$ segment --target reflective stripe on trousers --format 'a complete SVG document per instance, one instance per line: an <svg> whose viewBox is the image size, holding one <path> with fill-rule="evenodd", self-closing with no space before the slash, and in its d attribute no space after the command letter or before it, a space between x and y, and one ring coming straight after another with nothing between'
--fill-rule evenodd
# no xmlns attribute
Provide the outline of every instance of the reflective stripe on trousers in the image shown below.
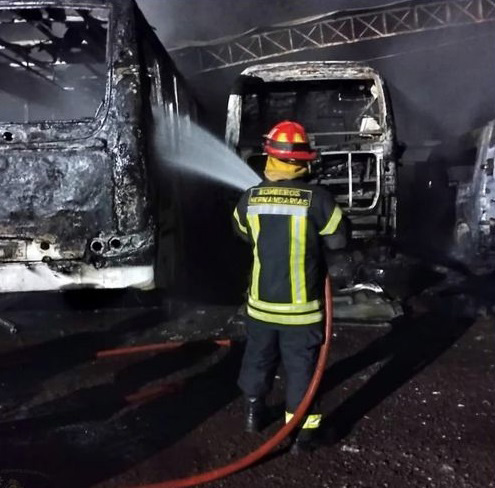
<svg viewBox="0 0 495 488"><path fill-rule="evenodd" d="M320 427L322 418L322 414L313 414L305 417L305 420L301 428L304 429L316 429ZM285 414L285 423L287 424L293 418L294 414L287 412Z"/></svg>

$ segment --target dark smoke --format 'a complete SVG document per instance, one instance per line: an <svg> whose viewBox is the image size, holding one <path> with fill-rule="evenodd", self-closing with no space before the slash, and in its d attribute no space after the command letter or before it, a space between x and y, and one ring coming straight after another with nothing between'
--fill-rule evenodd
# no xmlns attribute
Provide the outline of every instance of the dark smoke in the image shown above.
<svg viewBox="0 0 495 488"><path fill-rule="evenodd" d="M394 105L399 137L406 142L415 143L419 141L445 139L468 132L495 117L495 86L492 72L495 65L495 51L492 47L495 36L493 24L488 23L399 36L383 40L369 41L336 48L309 50L301 53L271 59L270 61L308 60L315 59L356 60L366 62L380 71L388 82ZM394 3L386 0L338 0L283 1L265 2L261 1L239 2L220 0L205 2L198 0L181 1L141 0L141 6L167 47L183 45L185 41L209 40L229 35L239 34L250 29L338 10L372 7ZM247 65L190 77L189 81L214 119L214 127L221 134L225 118L227 94L235 78Z"/></svg>

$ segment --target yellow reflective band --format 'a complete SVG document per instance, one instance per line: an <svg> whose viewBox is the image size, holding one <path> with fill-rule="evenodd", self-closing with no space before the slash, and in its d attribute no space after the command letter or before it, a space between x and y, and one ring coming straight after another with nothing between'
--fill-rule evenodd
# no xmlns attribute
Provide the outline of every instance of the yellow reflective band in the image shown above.
<svg viewBox="0 0 495 488"><path fill-rule="evenodd" d="M292 302L297 302L297 277L295 267L295 262L297 250L296 233L296 225L297 221L295 216L290 217L290 272L291 290L291 294Z"/></svg>
<svg viewBox="0 0 495 488"><path fill-rule="evenodd" d="M341 208L337 205L336 205L332 214L328 222L324 228L318 233L321 235L329 235L333 234L336 230L342 218L342 212Z"/></svg>
<svg viewBox="0 0 495 488"><path fill-rule="evenodd" d="M302 429L315 429L319 427L321 423L322 418L322 414L315 414L307 416L306 420L302 426Z"/></svg>
<svg viewBox="0 0 495 488"><path fill-rule="evenodd" d="M254 297L249 296L248 301L250 305L254 307L263 311L270 312L281 313L279 312L300 313L304 313L318 311L322 309L322 304L320 300L315 300L303 304L281 303L268 302L252 298Z"/></svg>
<svg viewBox="0 0 495 488"><path fill-rule="evenodd" d="M239 216L237 207L236 207L233 214L236 221L239 229L242 233L247 234L247 228L241 224L240 218Z"/></svg>
<svg viewBox="0 0 495 488"><path fill-rule="evenodd" d="M323 321L323 312L320 311L307 314L297 315L292 315L274 314L257 310L248 305L247 310L249 316L251 317L265 322L283 325L307 325L317 323Z"/></svg>
<svg viewBox="0 0 495 488"><path fill-rule="evenodd" d="M299 217L301 221L300 225L299 242L299 266L300 288L300 302L298 303L303 303L307 302L306 277L305 269L306 249L306 237L307 217Z"/></svg>
<svg viewBox="0 0 495 488"><path fill-rule="evenodd" d="M306 417L305 421L302 426L302 429L315 429L320 427L322 419L322 414L313 414L306 416ZM287 412L285 414L285 424L289 423L292 418L293 418L294 414Z"/></svg>
<svg viewBox="0 0 495 488"><path fill-rule="evenodd" d="M306 231L307 221L306 217L300 216L291 216L290 245L290 269L291 291L292 303L305 303L307 299L305 267L306 241Z"/></svg>
<svg viewBox="0 0 495 488"><path fill-rule="evenodd" d="M247 217L253 240L254 244L253 253L253 268L252 275L251 290L250 294L253 298L257 299L259 296L259 281L261 266L259 258L258 247L258 239L260 231L260 222L259 215L248 215Z"/></svg>

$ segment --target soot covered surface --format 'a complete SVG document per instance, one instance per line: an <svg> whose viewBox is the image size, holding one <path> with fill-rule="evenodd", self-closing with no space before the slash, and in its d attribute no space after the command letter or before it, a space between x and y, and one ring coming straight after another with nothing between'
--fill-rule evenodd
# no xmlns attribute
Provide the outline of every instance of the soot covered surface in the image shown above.
<svg viewBox="0 0 495 488"><path fill-rule="evenodd" d="M54 344L36 349L36 355L22 354L17 361L3 361L1 372L0 475L4 484L15 479L24 487L118 487L159 481L206 470L231 461L255 448L281 425L276 419L262 434L251 436L242 432L242 401L235 383L242 349L199 343L157 354L94 360L86 336L84 344ZM446 297L433 303L416 307L416 313L388 327L336 327L330 363L321 388L323 411L326 415L321 449L296 459L287 452L287 443L258 466L210 486L241 488L250 486L365 487L387 486L434 487L494 487L493 476L495 373L492 346L495 332L493 319L462 318ZM270 402L281 417L283 379L279 379Z"/></svg>

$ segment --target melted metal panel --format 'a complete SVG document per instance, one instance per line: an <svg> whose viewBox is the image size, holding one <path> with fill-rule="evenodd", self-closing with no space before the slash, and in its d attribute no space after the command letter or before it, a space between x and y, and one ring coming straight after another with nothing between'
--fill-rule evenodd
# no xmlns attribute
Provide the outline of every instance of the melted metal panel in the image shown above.
<svg viewBox="0 0 495 488"><path fill-rule="evenodd" d="M457 220L455 234L455 253L475 270L485 272L495 269L495 162L495 121L491 121L480 131L476 142L477 152L472 178L459 184L457 188L456 208Z"/></svg>
<svg viewBox="0 0 495 488"><path fill-rule="evenodd" d="M108 44L108 64L106 95L94 118L67 122L43 121L32 123L0 123L0 188L3 198L0 214L0 263L25 262L28 267L42 260L47 271L64 274L64 280L46 280L42 288L69 286L71 282L76 286L149 286L153 280L146 271L146 277L136 275L136 280L128 279L134 275L110 271L117 267L142 266L153 268L155 230L149 195L144 146L145 136L142 131L141 70L136 37L134 2L126 0L93 0L89 7L107 7L111 10ZM19 2L0 0L0 8L47 6L62 7L68 3L61 0ZM103 249L95 253L89 245L97 238L103 242ZM103 269L113 277L97 283L98 272ZM10 274L8 291L16 291L15 274ZM29 281L19 282L19 290L30 290ZM119 246L107 247L111 238L118 238ZM4 264L0 270L0 277L4 276L9 264ZM31 285L40 290L36 279Z"/></svg>
<svg viewBox="0 0 495 488"><path fill-rule="evenodd" d="M246 161L257 152L251 147L243 147L241 140L241 126L243 111L243 94L244 86L249 86L252 80L260 80L264 82L300 82L302 87L304 82L338 80L344 87L347 80L373 80L381 121L380 131L371 137L366 133L364 137L344 136L332 132L308 133L313 145L321 154L320 163L317 167L314 182L329 187L337 199L347 211L354 223L353 237L360 239L395 235L397 216L396 187L396 166L397 160L394 123L381 76L372 68L355 62L310 61L263 64L253 66L244 70L235 89L229 98L226 131L226 143L237 150ZM360 162L355 162L361 155L368 155L368 167L375 168L372 174L355 174L362 172L359 168ZM345 174L336 177L335 172L341 165ZM373 188L364 188L363 182L372 184ZM338 162L338 158L343 158L343 162ZM368 203L359 205L367 199Z"/></svg>

